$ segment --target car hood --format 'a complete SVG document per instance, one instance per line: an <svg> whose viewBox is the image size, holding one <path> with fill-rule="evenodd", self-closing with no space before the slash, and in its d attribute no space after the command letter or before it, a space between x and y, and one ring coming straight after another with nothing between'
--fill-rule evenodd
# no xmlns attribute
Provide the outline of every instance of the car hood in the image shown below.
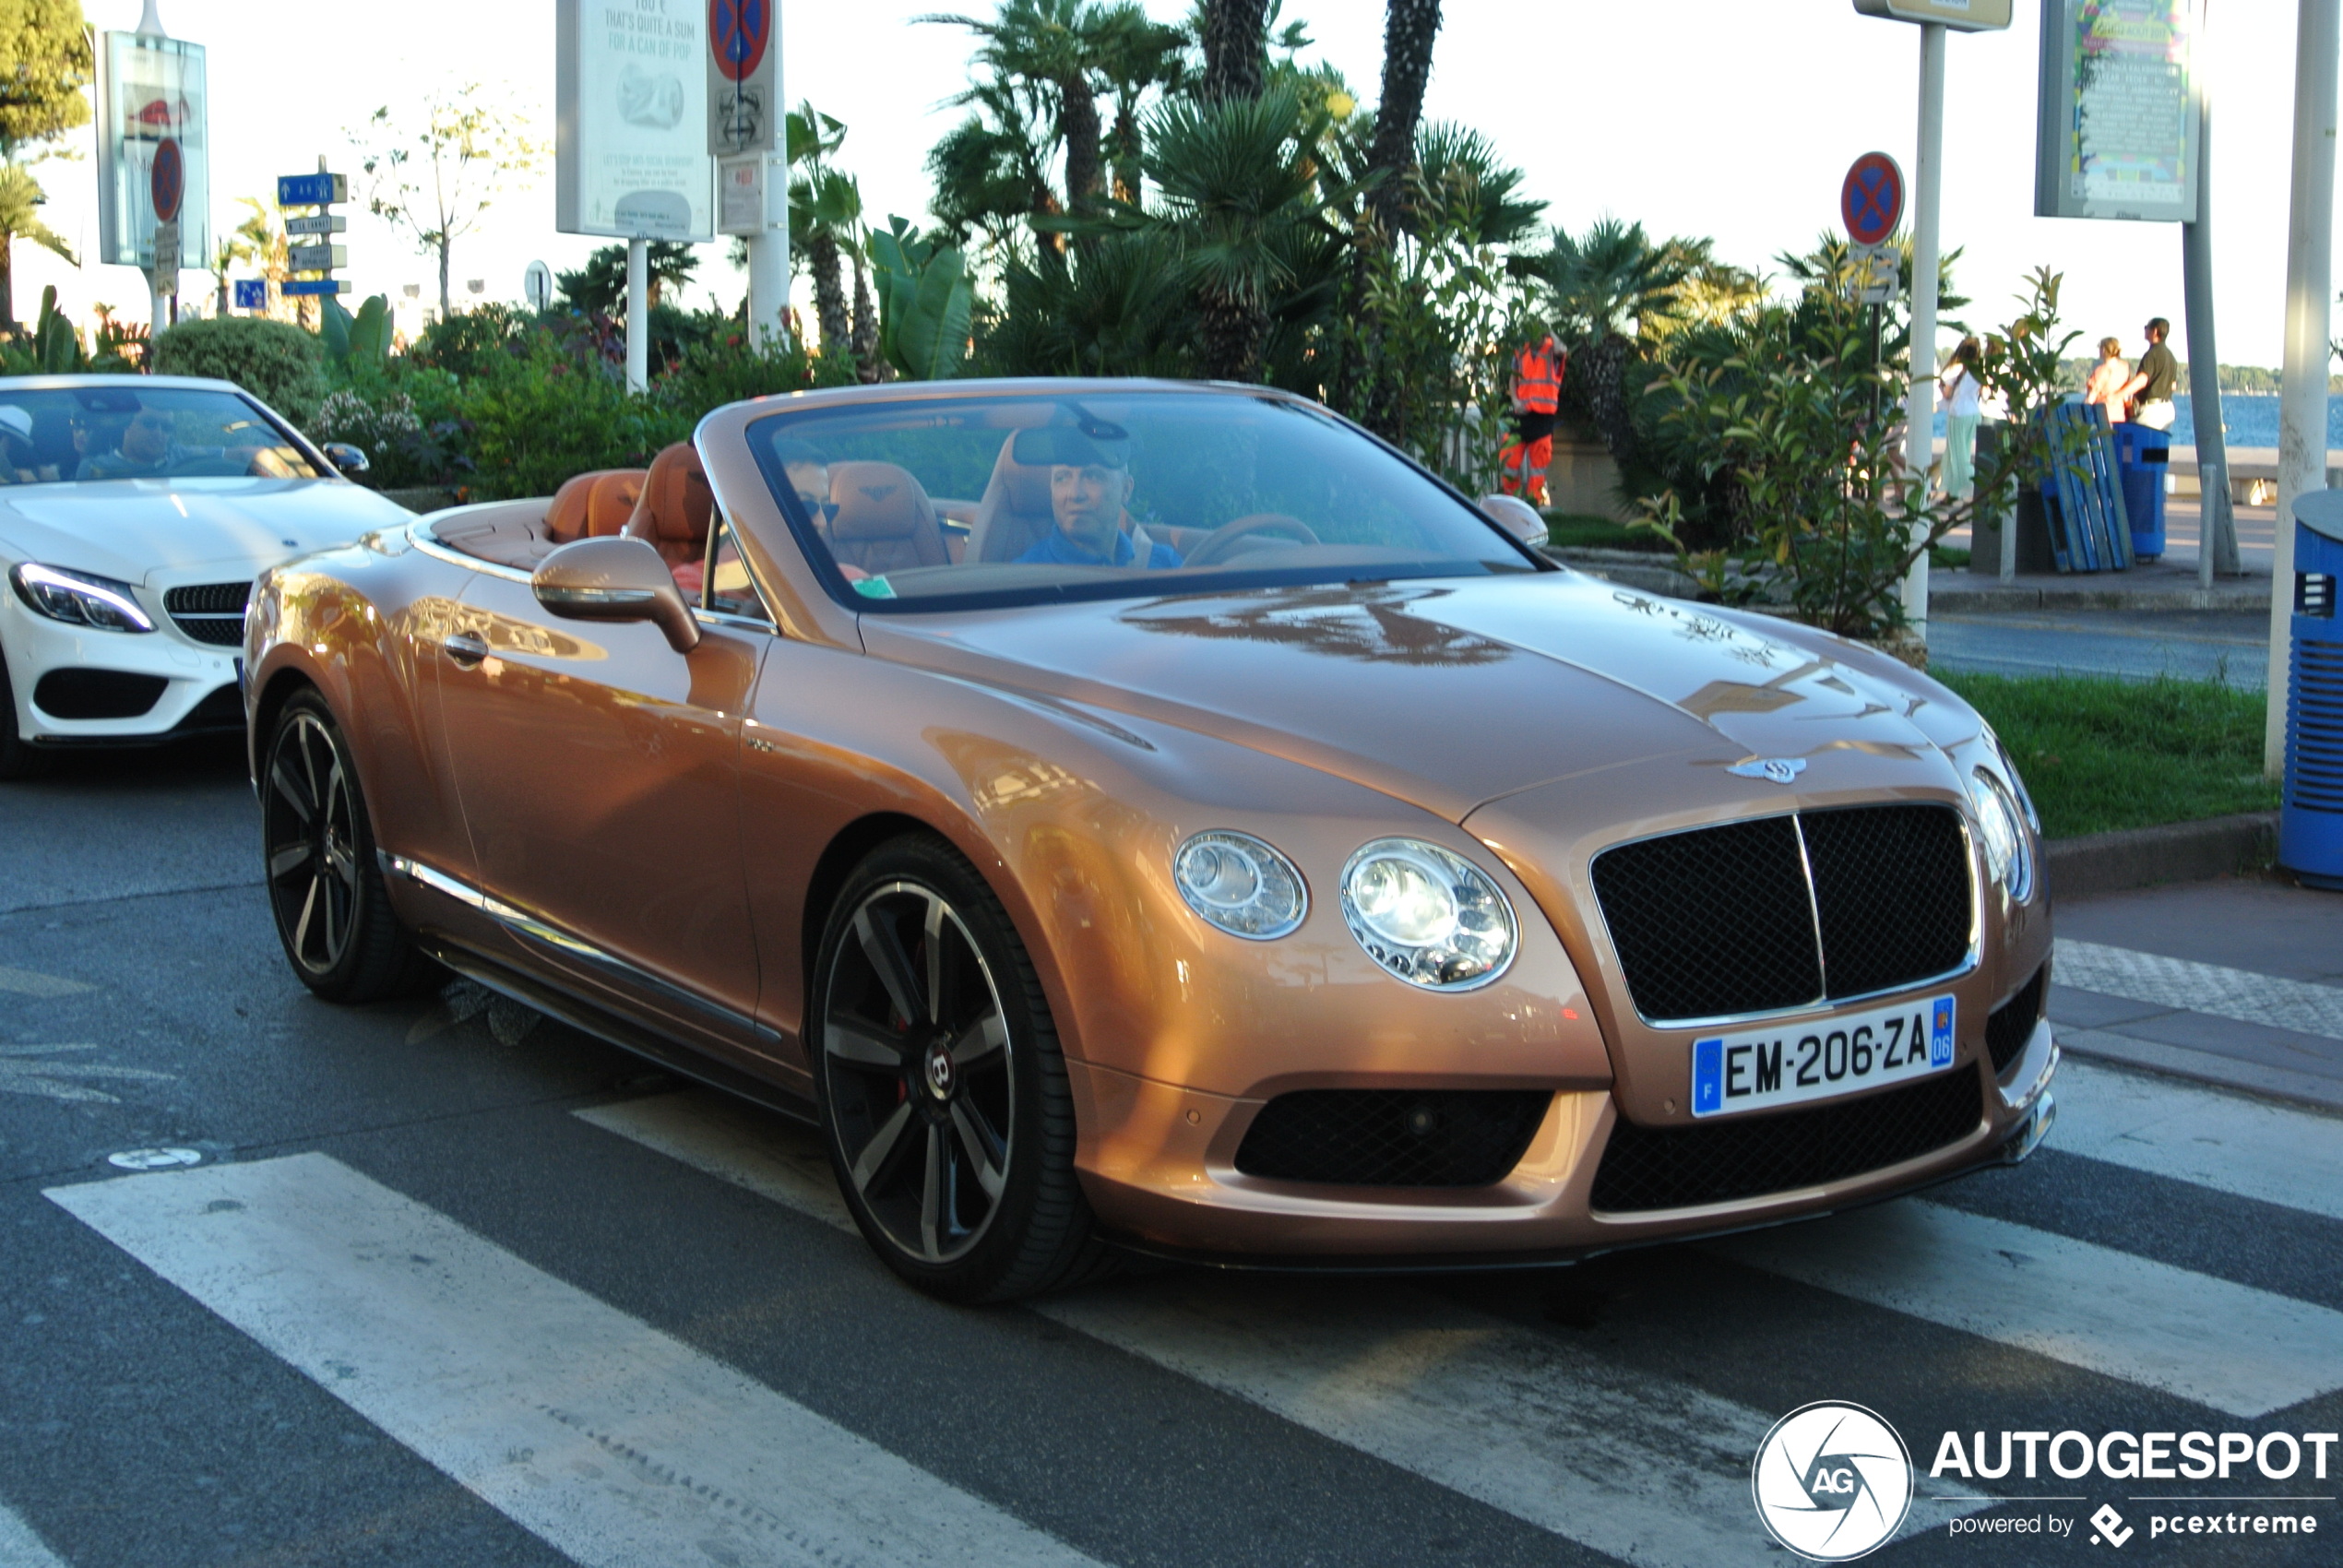
<svg viewBox="0 0 2343 1568"><path fill-rule="evenodd" d="M130 480L0 490L0 547L17 558L88 571L142 585L161 579L184 580L192 570L215 568L227 577L246 577L295 555L348 542L363 533L411 520L410 514L377 493L339 480L217 478L172 481Z"/></svg>
<svg viewBox="0 0 2343 1568"><path fill-rule="evenodd" d="M1323 586L931 616L864 615L862 629L872 654L1208 732L1364 784L1460 823L1481 804L1540 786L1671 756L1706 772L1764 757L1810 759L1838 750L1862 758L1865 788L1901 783L1941 789L1949 776L1941 749L1975 736L1978 720L1954 695L1879 654L1786 623L1630 592L1575 573L1508 577Z"/></svg>

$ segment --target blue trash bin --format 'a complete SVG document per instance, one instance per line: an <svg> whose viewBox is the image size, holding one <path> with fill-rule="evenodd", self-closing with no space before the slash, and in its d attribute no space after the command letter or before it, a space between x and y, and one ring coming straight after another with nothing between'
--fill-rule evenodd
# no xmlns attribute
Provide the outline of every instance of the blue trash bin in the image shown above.
<svg viewBox="0 0 2343 1568"><path fill-rule="evenodd" d="M2343 620L2337 616L2337 583L2343 580L2343 489L2313 491L2295 499L2294 610L2291 625L2286 765L2280 826L2279 861L2306 885L2343 891Z"/></svg>
<svg viewBox="0 0 2343 1568"><path fill-rule="evenodd" d="M2131 422L2114 424L2118 471L2129 520L2133 556L2141 561L2159 560L2165 550L2165 480L2170 469L2170 434Z"/></svg>

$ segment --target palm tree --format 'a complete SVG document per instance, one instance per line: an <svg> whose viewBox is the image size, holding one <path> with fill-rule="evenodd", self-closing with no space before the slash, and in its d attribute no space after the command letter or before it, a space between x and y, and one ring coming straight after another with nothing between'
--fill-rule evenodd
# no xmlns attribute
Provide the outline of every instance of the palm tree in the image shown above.
<svg viewBox="0 0 2343 1568"><path fill-rule="evenodd" d="M1405 201L1402 175L1413 160L1423 97L1430 73L1434 41L1441 22L1440 0L1388 0L1382 85L1368 169L1381 182L1369 193L1370 203L1387 232L1403 227Z"/></svg>
<svg viewBox="0 0 2343 1568"><path fill-rule="evenodd" d="M1301 99L1290 84L1280 84L1255 99L1231 98L1215 102L1180 99L1160 105L1148 126L1145 172L1161 193L1155 217L1172 239L1196 293L1201 318L1200 354L1204 374L1219 379L1258 380L1275 292L1290 280L1297 232L1325 228L1319 176Z"/></svg>
<svg viewBox="0 0 2343 1568"><path fill-rule="evenodd" d="M1113 28L1112 12L1088 0L1005 0L997 16L990 21L956 14L926 14L916 20L965 27L982 40L972 63L989 70L995 81L1024 84L1027 95L1053 120L1053 140L1064 148L1064 183L1068 208L1076 212L1094 209L1104 194L1103 132L1098 103L1098 73ZM972 91L954 101L975 101Z"/></svg>
<svg viewBox="0 0 2343 1568"><path fill-rule="evenodd" d="M936 185L929 208L957 243L965 243L972 232L982 232L991 249L1008 246L1017 225L1029 224L1038 244L1054 247L1058 237L1039 226L1062 211L1045 169L1050 151L1046 132L1035 125L1037 117L1010 84L994 81L977 84L957 99L978 110L938 142L929 154L925 164Z"/></svg>
<svg viewBox="0 0 2343 1568"><path fill-rule="evenodd" d="M1139 200L1143 147L1138 115L1143 99L1152 89L1178 88L1184 77L1186 34L1179 28L1152 21L1134 0L1121 0L1102 12L1098 28L1098 69L1115 99L1115 119L1107 138L1112 171L1112 196L1119 202L1136 205Z"/></svg>
<svg viewBox="0 0 2343 1568"><path fill-rule="evenodd" d="M1683 245L1653 244L1640 225L1605 217L1576 239L1556 226L1547 253L1527 259L1526 270L1543 287L1557 332L1573 350L1571 376L1580 382L1584 399L1599 434L1614 458L1623 464L1633 457L1635 442L1624 373L1643 333L1671 313L1694 265Z"/></svg>
<svg viewBox="0 0 2343 1568"><path fill-rule="evenodd" d="M814 279L816 315L824 353L842 356L851 351L852 333L843 274L846 255L860 253L862 201L855 180L829 165L828 158L843 143L845 125L804 101L786 118L788 158L794 171L790 184L790 233L792 248L803 254Z"/></svg>
<svg viewBox="0 0 2343 1568"><path fill-rule="evenodd" d="M1419 126L1415 157L1426 190L1445 206L1450 215L1466 220L1476 245L1509 246L1535 232L1547 203L1517 195L1524 175L1520 170L1501 164L1493 146L1484 135L1452 122L1428 122Z"/></svg>
<svg viewBox="0 0 2343 1568"><path fill-rule="evenodd" d="M79 265L69 244L42 221L37 209L46 197L31 173L16 165L0 166L0 328L13 333L18 328L13 311L13 244L19 239L30 241L76 266Z"/></svg>
<svg viewBox="0 0 2343 1568"><path fill-rule="evenodd" d="M1207 102L1257 99L1265 89L1266 43L1267 0L1202 0L1197 32L1206 63L1198 94Z"/></svg>

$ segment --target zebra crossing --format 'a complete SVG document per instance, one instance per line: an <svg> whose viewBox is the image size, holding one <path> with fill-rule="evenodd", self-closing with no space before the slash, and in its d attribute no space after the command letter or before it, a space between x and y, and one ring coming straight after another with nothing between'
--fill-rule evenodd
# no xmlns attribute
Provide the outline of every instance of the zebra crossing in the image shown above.
<svg viewBox="0 0 2343 1568"><path fill-rule="evenodd" d="M305 1152L48 1188L55 1205L540 1539L578 1564L942 1562L1076 1565L1108 1559L735 1368L337 1158ZM1778 1562L1750 1513L1749 1456L1780 1409L1651 1365L1428 1283L1348 1290L1257 1277L1177 1272L1033 1302L1020 1313L1505 1515L1572 1550L1646 1568ZM2198 1273L2094 1240L1966 1210L1930 1197L1714 1241L1700 1254L1886 1320L2108 1381L2136 1396L2251 1419L2325 1397L2343 1384L2343 1311ZM2343 1121L2100 1067L2069 1065L2053 1144L2078 1182L2131 1170L2335 1220ZM852 1229L818 1145L713 1094L685 1089L574 1111L584 1127L838 1231ZM1997 1491L1930 1482L1904 1526L1909 1538L1995 1504ZM60 1561L21 1520L0 1509L0 1568L54 1568Z"/></svg>

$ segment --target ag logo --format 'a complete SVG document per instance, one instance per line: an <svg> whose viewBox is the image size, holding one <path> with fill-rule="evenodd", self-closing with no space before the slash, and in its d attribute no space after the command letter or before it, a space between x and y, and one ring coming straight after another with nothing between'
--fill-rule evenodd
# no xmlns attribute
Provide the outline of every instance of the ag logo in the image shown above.
<svg viewBox="0 0 2343 1568"><path fill-rule="evenodd" d="M1913 1491L1911 1464L1902 1439L1885 1420L1862 1406L1820 1401L1790 1413L1772 1428L1759 1447L1752 1470L1753 1494L1759 1517L1775 1539L1796 1555L1816 1562L1843 1562L1864 1556L1892 1538L1904 1520Z"/></svg>

